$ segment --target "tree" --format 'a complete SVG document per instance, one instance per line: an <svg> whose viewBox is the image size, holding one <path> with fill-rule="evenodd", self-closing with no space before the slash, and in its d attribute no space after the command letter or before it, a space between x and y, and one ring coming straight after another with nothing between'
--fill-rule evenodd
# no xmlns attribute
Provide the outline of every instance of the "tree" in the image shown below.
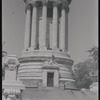
<svg viewBox="0 0 100 100"><path fill-rule="evenodd" d="M98 62L98 48L95 46L94 46L91 48L92 49L87 51L90 53L89 58L90 56L93 62Z"/></svg>
<svg viewBox="0 0 100 100"><path fill-rule="evenodd" d="M77 85L77 88L84 88L88 89L89 87L92 83L92 79L90 75L89 74L89 70L90 72L88 65L87 67L87 63L85 62L81 62L77 64L72 68L74 68L73 73L73 75Z"/></svg>
<svg viewBox="0 0 100 100"><path fill-rule="evenodd" d="M94 77L94 82L98 81L98 48L95 46L94 46L89 50L87 51L91 54L89 56L91 60L91 61L94 65L92 68L92 72L96 74ZM95 81L95 79L96 79L96 80Z"/></svg>

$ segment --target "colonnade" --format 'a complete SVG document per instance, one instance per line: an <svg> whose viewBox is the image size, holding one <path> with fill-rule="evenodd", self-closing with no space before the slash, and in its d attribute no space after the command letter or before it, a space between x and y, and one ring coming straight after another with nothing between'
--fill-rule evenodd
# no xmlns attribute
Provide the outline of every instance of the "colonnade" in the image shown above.
<svg viewBox="0 0 100 100"><path fill-rule="evenodd" d="M57 46L58 34L59 23L58 19L59 21L58 11L59 3L56 1L54 1L52 7L53 5L53 13L52 26L53 26L52 30L53 28L52 32L53 30L52 35L52 49L58 49L56 48L63 50L61 51L65 50L65 38L66 30L65 32L66 28L65 26L66 16L66 7L68 10L68 4L62 3L61 10L61 18L60 23L61 27L60 25L59 40L59 46ZM32 2L31 5L29 3L26 10L26 18L25 33L25 39L24 46L25 50L28 50L29 47L32 48L33 51L36 47L37 46L36 42L37 44L36 40L37 28L37 11L38 3L36 2ZM44 49L46 50L47 49L46 45L46 41L47 27L47 10L48 2L44 1L42 3L43 8L42 9L42 24L41 33L39 33L39 49L44 50ZM30 38L31 36L31 40Z"/></svg>

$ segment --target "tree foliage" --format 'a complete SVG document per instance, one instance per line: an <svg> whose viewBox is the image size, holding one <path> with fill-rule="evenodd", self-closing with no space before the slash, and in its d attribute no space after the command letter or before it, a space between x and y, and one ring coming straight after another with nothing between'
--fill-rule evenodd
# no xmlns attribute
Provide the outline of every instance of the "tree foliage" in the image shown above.
<svg viewBox="0 0 100 100"><path fill-rule="evenodd" d="M92 69L96 74L97 72L97 82L98 80L98 48L95 46L94 46L89 50L87 51L91 54L89 56L92 61L94 65L92 68Z"/></svg>
<svg viewBox="0 0 100 100"><path fill-rule="evenodd" d="M93 62L98 62L98 48L95 46L94 46L89 50L87 51L90 53L89 58L90 56Z"/></svg>
<svg viewBox="0 0 100 100"><path fill-rule="evenodd" d="M77 87L80 88L89 88L89 87L92 83L93 82L97 81L98 79L97 80L98 75L96 76L97 75L92 76L90 73L92 72L97 73L98 69L98 48L95 46L94 46L91 48L92 49L87 51L90 53L89 57L91 58L86 60L86 61L78 63L79 64L74 65L73 70L74 68L73 73L73 75L75 80L77 84Z"/></svg>
<svg viewBox="0 0 100 100"><path fill-rule="evenodd" d="M76 82L78 88L87 88L87 90L92 83L92 79L90 75L89 74L89 70L90 72L88 65L87 67L87 63L86 62L82 62L80 63L79 63L74 66L73 75Z"/></svg>

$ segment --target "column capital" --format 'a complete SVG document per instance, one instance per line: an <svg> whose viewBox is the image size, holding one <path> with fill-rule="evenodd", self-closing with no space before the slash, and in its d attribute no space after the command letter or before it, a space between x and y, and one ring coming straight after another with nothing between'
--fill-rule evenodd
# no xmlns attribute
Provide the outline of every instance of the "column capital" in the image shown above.
<svg viewBox="0 0 100 100"><path fill-rule="evenodd" d="M48 4L49 3L45 0L43 0L42 3L43 6L47 6Z"/></svg>
<svg viewBox="0 0 100 100"><path fill-rule="evenodd" d="M67 3L62 3L62 9L66 9L67 5L68 7Z"/></svg>
<svg viewBox="0 0 100 100"><path fill-rule="evenodd" d="M69 8L68 3L62 3L62 9L66 9L65 10L67 14L69 12Z"/></svg>
<svg viewBox="0 0 100 100"><path fill-rule="evenodd" d="M32 7L37 7L38 5L39 4L35 1L34 1L30 4L32 4Z"/></svg>
<svg viewBox="0 0 100 100"><path fill-rule="evenodd" d="M25 11L26 12L28 11L26 10L31 10L32 5L29 3L30 4L26 4Z"/></svg>
<svg viewBox="0 0 100 100"><path fill-rule="evenodd" d="M54 7L58 7L59 4L58 1L54 1L53 4Z"/></svg>

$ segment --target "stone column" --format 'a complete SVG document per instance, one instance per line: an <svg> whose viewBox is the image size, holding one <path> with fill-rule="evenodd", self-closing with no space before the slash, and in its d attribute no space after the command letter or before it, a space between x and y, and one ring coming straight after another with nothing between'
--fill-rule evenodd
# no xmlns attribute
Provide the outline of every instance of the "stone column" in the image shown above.
<svg viewBox="0 0 100 100"><path fill-rule="evenodd" d="M30 31L31 23L31 6L29 4L26 9L26 21L25 30L25 34L24 47L25 51L27 51L25 50L29 48L30 35Z"/></svg>
<svg viewBox="0 0 100 100"><path fill-rule="evenodd" d="M65 24L65 17L66 15L65 6L67 6L63 4L61 14L61 27L59 37L59 48L64 51L65 49L65 27L66 29Z"/></svg>
<svg viewBox="0 0 100 100"><path fill-rule="evenodd" d="M53 9L53 28L52 41L52 47L54 50L57 49L57 40L58 26L58 9L57 5L58 7L58 2L54 2L53 5L54 6Z"/></svg>
<svg viewBox="0 0 100 100"><path fill-rule="evenodd" d="M36 2L33 2L32 6L33 5L32 18L32 25L31 38L31 47L33 51L36 47L36 34L37 30L36 32L37 28L37 6Z"/></svg>
<svg viewBox="0 0 100 100"><path fill-rule="evenodd" d="M41 2L43 3L43 7L42 20L42 31L39 35L39 46L41 50L46 50L46 40L47 26L47 2L45 1Z"/></svg>
<svg viewBox="0 0 100 100"><path fill-rule="evenodd" d="M66 45L65 43L66 46L65 46L68 53L68 13L66 13L66 41L65 39L66 43L65 41Z"/></svg>

